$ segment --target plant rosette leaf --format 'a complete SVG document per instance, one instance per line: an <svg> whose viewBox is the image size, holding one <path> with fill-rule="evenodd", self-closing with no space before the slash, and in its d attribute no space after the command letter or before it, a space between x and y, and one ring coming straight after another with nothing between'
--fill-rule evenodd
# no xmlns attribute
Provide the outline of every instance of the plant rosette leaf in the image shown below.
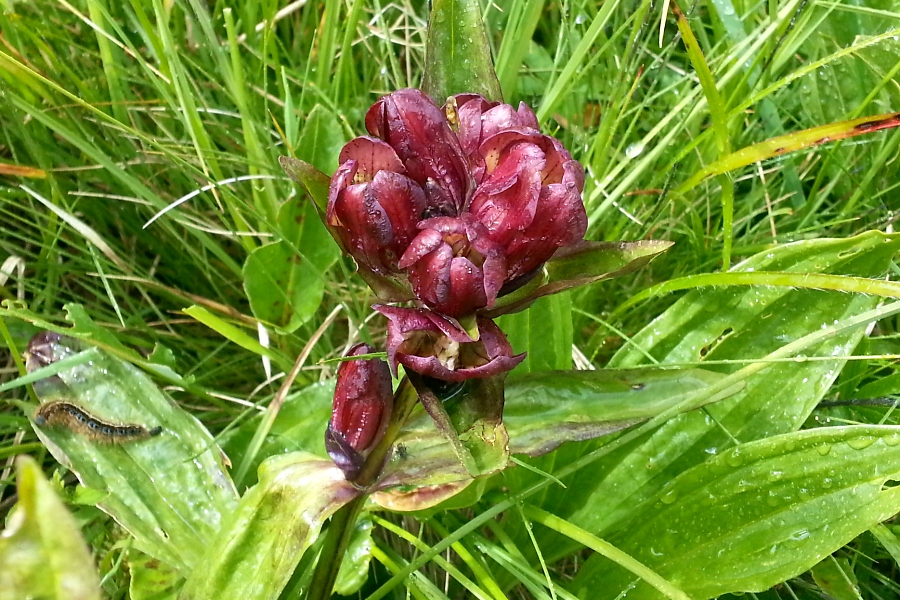
<svg viewBox="0 0 900 600"><path fill-rule="evenodd" d="M44 407L53 402L66 402L98 422L139 427L145 435L117 440L73 421L71 416L39 426L33 422L34 430L56 459L74 472L85 487L103 492L104 498L97 504L135 537L135 547L187 574L216 534L224 517L232 511L237 502L237 494L222 462L222 455L208 431L194 418L180 408L142 372L131 365L96 349L90 349L91 360L60 371L57 375L36 382L34 388ZM41 356L51 363L82 351L79 341L63 337L58 341L42 345ZM151 436L146 432L161 427L159 435Z"/></svg>
<svg viewBox="0 0 900 600"><path fill-rule="evenodd" d="M336 511L357 496L361 492L344 479L343 473L331 461L302 452L272 457L262 463L259 472L259 483L246 493L219 534L206 548L206 552L178 596L179 600L258 600L278 598L305 552L318 536L324 522Z"/></svg>
<svg viewBox="0 0 900 600"><path fill-rule="evenodd" d="M21 456L16 461L18 502L8 520L6 529L0 535L0 600L20 600L24 598L39 598L49 600L99 600L101 596L97 572L77 524L44 476L38 464L28 456Z"/></svg>
<svg viewBox="0 0 900 600"><path fill-rule="evenodd" d="M541 455L568 441L586 440L614 433L644 421L670 408L722 378L721 374L696 369L683 371L627 371L543 372L516 379L507 384L503 423L508 433L510 454ZM409 511L430 508L464 490L473 480L445 437L436 431L429 415L421 414L408 423L398 439L393 453L376 487L380 490L372 499L379 505L392 510ZM713 402L737 393L743 386L738 384L708 399Z"/></svg>
<svg viewBox="0 0 900 600"><path fill-rule="evenodd" d="M335 263L340 253L317 214L316 209L304 196L298 195L286 201L279 210L278 221L281 240L258 248L248 256L243 269L244 285L254 316L263 321L275 324L282 333L291 333L311 318L321 305L325 287L324 273Z"/></svg>
<svg viewBox="0 0 900 600"><path fill-rule="evenodd" d="M900 479L900 428L889 426L854 426L816 429L785 434L741 445L689 470L667 484L639 507L643 518L609 539L614 545L657 572L694 599L704 599L731 592L759 592L807 570L863 532L900 511L900 488L885 484ZM628 597L643 600L664 597L655 589L607 560L591 556L574 581L573 588L581 598L614 598L627 589Z"/></svg>
<svg viewBox="0 0 900 600"><path fill-rule="evenodd" d="M580 502L564 504L549 496L541 507L596 535L607 537L610 533L648 519L652 511L642 502L656 495L662 486L688 468L710 459L733 445L799 429L824 395L865 332L863 326L813 345L796 360L774 363L744 378L745 388L735 395L705 408L683 414L579 472ZM732 374L791 342L872 309L879 300L870 296L777 286L733 286L691 291L631 339L633 343L619 351L608 366L616 368L652 367L648 355L660 364L703 365L705 361L737 361L732 364L710 364L708 369ZM852 238L804 241L773 248L741 262L732 271L775 271L793 273L801 281L805 273L818 272L874 278L882 277L900 246L900 238L872 232ZM536 533L545 560L554 560L578 546L557 534L541 531ZM575 460L592 448L587 444L555 460ZM523 544L529 539L528 531L514 530L514 539Z"/></svg>

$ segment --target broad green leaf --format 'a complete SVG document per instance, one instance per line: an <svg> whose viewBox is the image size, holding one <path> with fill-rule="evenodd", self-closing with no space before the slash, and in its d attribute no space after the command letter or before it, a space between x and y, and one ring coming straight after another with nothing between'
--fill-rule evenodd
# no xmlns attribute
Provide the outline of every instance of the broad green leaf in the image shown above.
<svg viewBox="0 0 900 600"><path fill-rule="evenodd" d="M573 337L571 309L572 303L569 294L558 294L548 297L539 299L527 310L499 317L498 324L507 336L515 353L528 352L525 360L511 373L513 377L537 371L554 370L570 370L572 366L572 349Z"/></svg>
<svg viewBox="0 0 900 600"><path fill-rule="evenodd" d="M544 268L543 279L536 278L532 283L499 299L494 308L483 313L493 317L523 310L540 297L558 293L572 288L626 275L639 269L672 246L672 242L664 241L646 240L633 242L598 242L584 241L579 244L559 250L546 264Z"/></svg>
<svg viewBox="0 0 900 600"><path fill-rule="evenodd" d="M178 596L179 600L261 600L278 598L306 550L317 537L323 524L335 511L358 495L358 490L345 480L342 473L331 461L301 452L272 457L263 463L259 472L259 483L245 494L215 539L211 540L205 553Z"/></svg>
<svg viewBox="0 0 900 600"><path fill-rule="evenodd" d="M490 48L482 19L482 10L478 0L434 0L431 7L426 45L426 64L422 87L439 105L450 96L462 93L477 93L492 101L502 101L502 93L492 62Z"/></svg>
<svg viewBox="0 0 900 600"><path fill-rule="evenodd" d="M509 432L511 452L536 456L549 452L565 442L589 440L621 430L650 418L679 403L689 396L723 378L721 374L700 369L666 371L648 370L610 370L558 372L537 372L516 380L508 387L504 421ZM743 386L736 385L710 398L709 402L716 402L739 392Z"/></svg>
<svg viewBox="0 0 900 600"><path fill-rule="evenodd" d="M58 461L72 470L85 487L102 492L105 498L97 504L135 537L135 547L187 574L216 534L224 517L232 511L237 502L237 494L222 462L222 455L208 431L195 419L179 407L144 374L133 366L92 348L93 360L59 372L57 376L39 381L33 386L42 402L63 401L73 403L91 415L106 422L136 424L147 428L162 427L162 433L155 437L114 444L92 440L63 426L34 427L38 435ZM76 340L64 338L53 347L54 360L77 353L82 346Z"/></svg>
<svg viewBox="0 0 900 600"><path fill-rule="evenodd" d="M884 484L900 479L900 429L888 426L853 426L809 430L781 435L741 445L683 473L642 503L641 519L608 540L698 600L730 592L764 590L810 568L866 530L900 511L900 488ZM663 597L642 581L632 585L635 576L606 560L590 558L576 578L572 589L582 598L615 598L627 588L628 597L643 600Z"/></svg>
<svg viewBox="0 0 900 600"><path fill-rule="evenodd" d="M861 327L851 333L838 335L804 354L820 360L777 362L744 380L745 388L733 397L677 417L650 433L579 472L577 501L545 497L541 507L600 537L648 518L642 501L654 496L665 483L687 469L741 443L798 429L832 384L864 332ZM689 364L703 367L706 361L737 360L736 364L709 364L706 368L729 374L800 337L873 308L878 300L869 296L772 286L740 287L693 290L632 338L635 346L626 346L611 360L610 368L633 368L640 365L653 369L646 353L662 364ZM763 252L734 267L734 271L822 272L875 278L883 274L900 244L897 237L874 232L844 240L826 239L789 244ZM550 561L578 547L557 535L537 532L544 557ZM538 465L552 471L554 461L571 462L597 446L587 443ZM526 545L527 531L515 534Z"/></svg>
<svg viewBox="0 0 900 600"><path fill-rule="evenodd" d="M21 600L25 598L39 598L43 600L100 600L99 579L88 548L82 537L75 520L65 507L35 461L26 455L17 459L17 481L18 503L9 517L6 529L0 533L0 600Z"/></svg>
<svg viewBox="0 0 900 600"><path fill-rule="evenodd" d="M325 287L324 273L332 266L339 256L339 250L319 218L315 208L302 194L285 202L280 209L278 221L282 240L258 248L249 255L244 265L244 286L254 314L260 320L275 324L282 332L291 333L311 318L321 305Z"/></svg>
<svg viewBox="0 0 900 600"><path fill-rule="evenodd" d="M566 441L585 440L615 432L643 421L679 403L687 396L721 379L721 375L700 370L651 372L637 370L627 371L540 372L511 381L507 386L504 421L509 437L510 453L537 455L550 451ZM397 510L418 510L430 507L457 493L472 480L446 440L435 429L427 415L421 413L404 428L378 487L386 492L376 494L374 499L383 506ZM714 401L737 392L740 385L710 399Z"/></svg>
<svg viewBox="0 0 900 600"><path fill-rule="evenodd" d="M297 158L308 163L321 172L326 173L334 173L338 166L338 158L341 150L346 141L343 130L335 114L329 109L317 103L308 114L295 150L297 154Z"/></svg>
<svg viewBox="0 0 900 600"><path fill-rule="evenodd" d="M356 594L368 578L370 561L371 563L373 542L372 538L373 524L371 517L367 513L363 513L357 519L352 536L342 562L335 584L334 593L346 596L350 596Z"/></svg>

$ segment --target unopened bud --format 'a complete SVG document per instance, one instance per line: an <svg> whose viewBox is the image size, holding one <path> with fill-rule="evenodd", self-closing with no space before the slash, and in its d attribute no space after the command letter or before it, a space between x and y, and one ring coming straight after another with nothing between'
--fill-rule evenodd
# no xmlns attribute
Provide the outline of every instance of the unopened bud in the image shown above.
<svg viewBox="0 0 900 600"><path fill-rule="evenodd" d="M379 358L344 361L338 369L333 405L332 417L325 434L325 443L328 454L349 480L353 482L358 476L369 451L380 442L391 416L393 401L390 370L386 362ZM365 344L358 344L347 353L348 357L374 353L374 349Z"/></svg>

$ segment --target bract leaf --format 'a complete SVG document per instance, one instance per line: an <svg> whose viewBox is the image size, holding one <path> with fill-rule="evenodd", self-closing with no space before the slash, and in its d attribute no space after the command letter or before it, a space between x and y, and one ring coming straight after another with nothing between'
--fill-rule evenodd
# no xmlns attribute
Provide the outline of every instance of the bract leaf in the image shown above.
<svg viewBox="0 0 900 600"><path fill-rule="evenodd" d="M462 93L478 93L489 100L502 101L502 93L492 62L489 45L482 17L482 10L478 0L434 0L430 14L426 47L426 64L422 87L439 105L450 96Z"/></svg>
<svg viewBox="0 0 900 600"><path fill-rule="evenodd" d="M514 292L497 300L495 307L483 313L493 317L522 310L530 305L535 299L569 289L625 275L635 271L672 246L673 242L650 240L631 242L596 242L586 241L560 249L545 265L545 281L537 287L523 287L523 293Z"/></svg>

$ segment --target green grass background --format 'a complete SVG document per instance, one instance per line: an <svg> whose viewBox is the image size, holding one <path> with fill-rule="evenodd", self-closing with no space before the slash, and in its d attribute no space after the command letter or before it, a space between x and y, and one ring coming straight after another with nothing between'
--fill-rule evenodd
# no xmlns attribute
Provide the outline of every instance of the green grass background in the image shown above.
<svg viewBox="0 0 900 600"><path fill-rule="evenodd" d="M244 414L247 400L265 405L278 389L261 358L181 311L200 304L255 339L257 334L241 271L249 252L278 238L277 208L297 190L278 168L278 155L294 155L331 171L341 143L362 132L364 111L381 94L421 82L427 9L423 2L367 0L308 2L167 0L0 0L0 259L4 275L0 295L62 325L64 303L81 302L95 321L147 356L156 349L203 392L202 397L173 389L173 396L216 433ZM483 7L504 98L533 105L545 130L557 136L585 166L590 240L666 239L677 245L636 275L572 293L576 364L602 366L623 341L674 302L674 295L655 298L608 319L618 305L651 284L686 275L714 272L777 243L894 228L900 211L900 131L889 130L762 161L677 193L678 185L721 155L772 137L836 121L900 110L900 4L890 0L832 2L828 0L749 1L705 0L682 6L719 92L706 94L665 2L498 0ZM313 315L292 333L269 332L272 349L292 361L335 307L342 310L315 345L298 382L310 383L334 376L335 364L319 362L340 355L350 338L381 340L383 324L368 320L373 299L344 259L323 274L324 298ZM97 553L107 592L119 598L128 579L116 557L114 523L97 513L84 512L84 528ZM0 403L0 460L27 451L43 456L19 409ZM855 361L831 396L850 398L865 384L897 372L895 358ZM863 592L866 598L898 597L897 564L879 563ZM896 321L880 322L868 344L869 354L896 354ZM820 582L804 574L780 597L818 597ZM15 501L12 471L0 468L0 517ZM19 349L33 332L24 322L6 322ZM553 567L563 578L578 570L579 555ZM886 411L875 408L852 417L877 424ZM851 570L864 541L840 554ZM179 199L184 202L144 228L154 215ZM11 166L38 169L43 177L30 177ZM3 377L17 376L10 358ZM733 216L722 206L733 195Z"/></svg>

